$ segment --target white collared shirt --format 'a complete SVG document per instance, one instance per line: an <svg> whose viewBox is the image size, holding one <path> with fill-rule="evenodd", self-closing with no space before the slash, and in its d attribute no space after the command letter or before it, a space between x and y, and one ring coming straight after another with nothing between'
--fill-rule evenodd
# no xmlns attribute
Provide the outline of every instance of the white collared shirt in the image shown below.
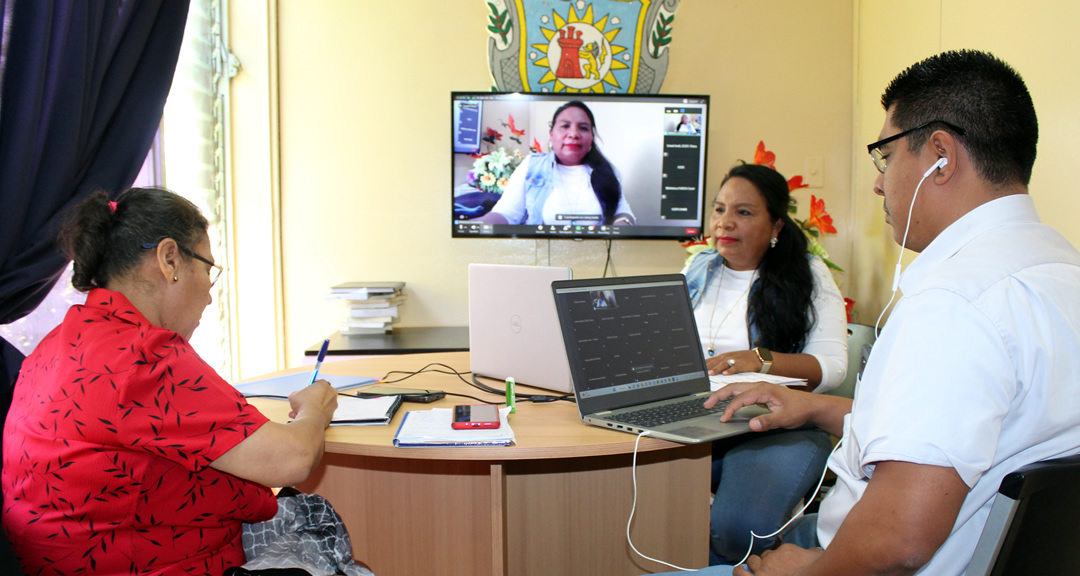
<svg viewBox="0 0 1080 576"><path fill-rule="evenodd" d="M950 536L920 573L955 576L965 572L1003 476L1029 463L1080 452L1080 269L1080 254L1058 232L1040 223L1031 198L1023 194L996 199L968 213L942 232L904 272L899 286L904 293L878 339L856 392L852 413L844 419L844 444L830 459L829 466L838 476L836 486L819 508L818 533L821 544L828 546L845 517L863 493L878 461L899 461L954 468L971 489L962 506Z"/></svg>

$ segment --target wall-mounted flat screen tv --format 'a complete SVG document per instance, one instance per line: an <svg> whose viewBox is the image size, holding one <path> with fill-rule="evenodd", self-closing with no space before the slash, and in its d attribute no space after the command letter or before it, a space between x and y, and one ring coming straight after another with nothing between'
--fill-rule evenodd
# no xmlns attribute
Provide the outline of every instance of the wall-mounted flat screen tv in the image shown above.
<svg viewBox="0 0 1080 576"><path fill-rule="evenodd" d="M455 92L451 94L452 237L476 238L680 239L702 234L704 214L709 97L701 95L638 95L579 93L522 93Z"/></svg>

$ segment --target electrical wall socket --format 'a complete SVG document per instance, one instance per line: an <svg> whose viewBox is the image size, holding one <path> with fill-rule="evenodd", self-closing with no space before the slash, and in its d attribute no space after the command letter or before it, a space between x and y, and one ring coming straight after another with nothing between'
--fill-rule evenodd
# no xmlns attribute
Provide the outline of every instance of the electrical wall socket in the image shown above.
<svg viewBox="0 0 1080 576"><path fill-rule="evenodd" d="M823 157L807 157L805 160L804 182L811 188L823 188L824 184L824 180Z"/></svg>

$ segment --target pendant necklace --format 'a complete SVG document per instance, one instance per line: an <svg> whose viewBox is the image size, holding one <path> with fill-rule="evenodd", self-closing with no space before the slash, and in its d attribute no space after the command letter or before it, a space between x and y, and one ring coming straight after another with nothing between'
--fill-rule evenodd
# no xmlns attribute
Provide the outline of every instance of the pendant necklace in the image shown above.
<svg viewBox="0 0 1080 576"><path fill-rule="evenodd" d="M710 358L716 354L715 345L715 340L723 324L730 315L734 309L747 294L754 281L756 274L752 275L747 287L739 297L733 303L714 330L713 323L719 299L720 288L724 277L726 266L721 265L721 272L716 286L715 295L716 302L710 317L709 331L710 337L710 343L707 350L707 354Z"/></svg>

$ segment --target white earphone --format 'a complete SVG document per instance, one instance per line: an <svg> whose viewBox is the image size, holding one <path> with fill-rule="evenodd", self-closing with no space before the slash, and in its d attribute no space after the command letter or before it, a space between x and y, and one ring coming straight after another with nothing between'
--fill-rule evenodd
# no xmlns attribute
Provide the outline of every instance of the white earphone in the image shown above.
<svg viewBox="0 0 1080 576"><path fill-rule="evenodd" d="M892 294L889 301L883 308L875 325L875 335L879 334L879 326L885 312L893 302L899 284L901 273L901 264L908 234L915 200L924 181L933 174L934 171L948 164L948 159L945 157L940 157L924 174L917 185L910 204L904 234L901 243L900 257L898 259L894 271L894 275L891 288Z"/></svg>
<svg viewBox="0 0 1080 576"><path fill-rule="evenodd" d="M936 170L948 164L948 161L946 157L939 157L938 161L934 164L924 173L923 177L924 179L928 177Z"/></svg>

